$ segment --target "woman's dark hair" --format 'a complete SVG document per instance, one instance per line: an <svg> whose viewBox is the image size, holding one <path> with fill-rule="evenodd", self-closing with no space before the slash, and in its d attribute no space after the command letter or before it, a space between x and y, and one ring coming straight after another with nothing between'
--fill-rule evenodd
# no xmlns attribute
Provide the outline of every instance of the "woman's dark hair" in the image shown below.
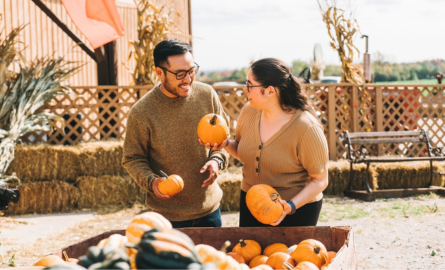
<svg viewBox="0 0 445 270"><path fill-rule="evenodd" d="M290 70L284 62L278 59L272 58L264 58L255 62L250 66L255 80L265 87L272 86L279 90L277 92L281 109L285 112L289 112L293 108L308 111L315 116L315 114L309 102L307 95L303 93L301 85L297 77L293 76L290 72ZM264 88L261 92L264 93Z"/></svg>
<svg viewBox="0 0 445 270"><path fill-rule="evenodd" d="M167 65L168 66L169 65L167 57L174 55L184 54L188 52L192 52L192 49L190 45L179 40L175 39L166 39L157 44L153 52L154 61L155 67L159 67Z"/></svg>

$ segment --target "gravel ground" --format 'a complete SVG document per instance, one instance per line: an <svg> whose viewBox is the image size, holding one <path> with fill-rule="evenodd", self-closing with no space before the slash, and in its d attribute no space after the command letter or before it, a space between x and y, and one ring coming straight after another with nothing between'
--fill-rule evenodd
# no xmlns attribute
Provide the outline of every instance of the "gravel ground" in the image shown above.
<svg viewBox="0 0 445 270"><path fill-rule="evenodd" d="M365 202L336 197L326 198L318 226L353 226L355 233L355 247L358 263L358 269L443 269L445 260L445 198L434 196L403 198ZM108 230L117 229L123 229L132 217L144 208L140 206L135 206L131 209L117 210L108 209L106 213L92 214L88 212L89 217L74 224L69 223L68 218L77 215L61 216L66 222L59 222L58 230L45 235L40 227L42 237L35 239L29 238L29 232L32 227L38 225L38 219L31 219L25 220L21 217L6 218L0 216L0 244L0 262L3 258L3 268L13 263L17 266L25 266L48 253L78 242ZM223 213L223 226L229 227L238 226L238 213ZM3 231L10 232L15 229L15 234L4 235ZM67 228L59 224L69 224ZM86 213L77 213L82 216Z"/></svg>

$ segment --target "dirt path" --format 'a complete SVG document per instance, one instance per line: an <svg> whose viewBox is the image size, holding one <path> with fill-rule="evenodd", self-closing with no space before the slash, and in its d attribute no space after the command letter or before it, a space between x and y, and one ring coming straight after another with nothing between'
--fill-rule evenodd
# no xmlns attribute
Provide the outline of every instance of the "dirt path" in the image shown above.
<svg viewBox="0 0 445 270"><path fill-rule="evenodd" d="M425 197L382 200L374 202L364 202L339 198L326 198L318 226L353 226L355 233L355 247L359 269L442 269L445 261L445 198L430 196ZM38 258L46 254L108 230L125 228L129 220L143 208L136 206L131 209L122 210L107 214L93 215L70 226L66 215L64 221L58 223L68 225L58 232L50 233L40 239L29 241L13 247L12 243L23 242L23 238L29 230L32 222L23 222L21 218L0 218L0 244L0 252L5 263L15 254L14 263L18 266L29 265ZM238 213L223 213L223 227L238 226ZM24 232L14 234L15 238L7 237L3 232L7 227L8 231Z"/></svg>

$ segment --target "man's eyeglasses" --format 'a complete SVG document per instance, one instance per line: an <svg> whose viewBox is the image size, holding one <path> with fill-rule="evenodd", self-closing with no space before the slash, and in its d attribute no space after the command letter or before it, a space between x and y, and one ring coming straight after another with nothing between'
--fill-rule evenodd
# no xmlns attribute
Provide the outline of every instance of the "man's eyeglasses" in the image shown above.
<svg viewBox="0 0 445 270"><path fill-rule="evenodd" d="M160 68L175 75L177 80L181 80L185 78L187 75L188 73L191 76L193 76L197 74L199 69L199 66L196 62L195 64L196 66L186 71L181 71L176 73L169 70L163 67L158 67Z"/></svg>
<svg viewBox="0 0 445 270"><path fill-rule="evenodd" d="M249 85L247 80L246 83L247 92L250 92L250 88L257 87L265 87L262 85Z"/></svg>

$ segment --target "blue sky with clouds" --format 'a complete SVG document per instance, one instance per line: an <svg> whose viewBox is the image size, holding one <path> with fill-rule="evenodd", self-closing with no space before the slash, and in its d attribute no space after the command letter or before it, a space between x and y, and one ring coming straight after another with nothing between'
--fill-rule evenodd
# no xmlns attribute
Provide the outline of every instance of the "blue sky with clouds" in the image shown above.
<svg viewBox="0 0 445 270"><path fill-rule="evenodd" d="M227 0L223 1L207 0L192 0L192 18L194 55L203 70L219 70L239 68L248 66L250 61L266 57L275 57L283 60L288 64L297 59L309 62L312 57L314 45L320 42L325 64L339 64L338 54L329 45L330 40L316 0ZM355 10L355 16L360 27L361 33L369 36L369 50L371 57L377 52L382 53L389 62L410 62L433 59L445 59L445 0L366 0L344 1L337 0L338 6ZM365 52L365 40L356 35L355 43L361 53ZM354 61L361 62L362 55Z"/></svg>

